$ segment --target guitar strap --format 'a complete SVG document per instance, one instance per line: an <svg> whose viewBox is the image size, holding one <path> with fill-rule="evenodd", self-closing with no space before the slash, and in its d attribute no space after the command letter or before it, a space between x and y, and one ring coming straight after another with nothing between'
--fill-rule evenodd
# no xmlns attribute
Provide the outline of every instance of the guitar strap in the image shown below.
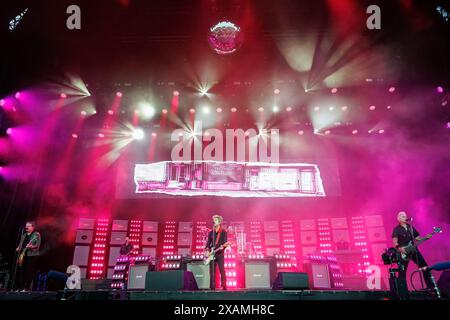
<svg viewBox="0 0 450 320"><path fill-rule="evenodd" d="M218 242L222 231L222 227L219 227L219 230L217 235L216 238L215 246L213 247L217 247Z"/></svg>

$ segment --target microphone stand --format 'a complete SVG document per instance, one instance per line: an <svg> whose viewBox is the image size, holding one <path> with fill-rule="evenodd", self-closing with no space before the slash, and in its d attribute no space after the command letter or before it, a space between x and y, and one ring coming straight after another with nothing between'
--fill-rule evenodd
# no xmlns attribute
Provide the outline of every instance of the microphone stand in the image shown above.
<svg viewBox="0 0 450 320"><path fill-rule="evenodd" d="M13 274L12 282L10 292L14 291L14 289L16 278L18 266L18 263L19 251L16 251L16 248L19 246L21 238L23 234L24 229L25 228L21 227L16 241L15 251L14 255Z"/></svg>
<svg viewBox="0 0 450 320"><path fill-rule="evenodd" d="M214 256L211 262L212 264L212 278L213 290L217 289L216 288L215 273L215 256ZM213 225L212 232L212 239L213 237L212 248L213 248L212 252L214 252L215 248L215 241L216 243L215 236L215 225Z"/></svg>

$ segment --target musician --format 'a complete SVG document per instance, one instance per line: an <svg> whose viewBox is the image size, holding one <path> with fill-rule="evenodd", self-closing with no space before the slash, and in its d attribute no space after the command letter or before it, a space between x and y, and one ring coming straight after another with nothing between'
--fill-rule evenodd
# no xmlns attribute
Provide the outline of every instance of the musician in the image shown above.
<svg viewBox="0 0 450 320"><path fill-rule="evenodd" d="M212 218L214 225L213 230L209 231L208 238L205 250L205 254L208 256L212 249L216 249L223 245L227 242L227 232L223 229L221 225L223 220L222 216L218 215L213 215ZM226 280L226 276L224 264L224 250L219 250L215 255L215 259L210 264L210 286L211 290L215 290L215 279L214 277L216 269L216 265L218 266L220 273L221 285L223 290L227 290Z"/></svg>
<svg viewBox="0 0 450 320"><path fill-rule="evenodd" d="M33 281L35 276L37 260L40 254L39 250L41 243L41 237L40 233L36 231L36 224L32 221L28 221L25 225L25 233L23 233L20 240L19 245L16 249L19 255L18 262L18 283L17 290L28 291L33 289ZM24 257L22 264L20 265L19 261L22 253Z"/></svg>
<svg viewBox="0 0 450 320"><path fill-rule="evenodd" d="M393 244L401 254L407 254L404 247L411 243L414 243L414 240L419 241L425 240L431 238L432 235L428 235L424 237L420 237L418 231L406 221L410 221L406 213L402 211L398 213L397 218L399 223L394 229L392 234ZM428 266L423 256L416 246L415 251L412 253L411 258L419 268L423 268ZM403 270L399 272L399 281L402 281L406 289L406 273L408 265L408 261L402 261L403 266L404 266ZM424 271L424 276L426 284L429 289L434 289L433 282L432 283L430 271Z"/></svg>
<svg viewBox="0 0 450 320"><path fill-rule="evenodd" d="M130 243L130 241L129 237L125 237L125 243L121 246L120 251L120 255L129 255L133 252L134 248L133 244Z"/></svg>

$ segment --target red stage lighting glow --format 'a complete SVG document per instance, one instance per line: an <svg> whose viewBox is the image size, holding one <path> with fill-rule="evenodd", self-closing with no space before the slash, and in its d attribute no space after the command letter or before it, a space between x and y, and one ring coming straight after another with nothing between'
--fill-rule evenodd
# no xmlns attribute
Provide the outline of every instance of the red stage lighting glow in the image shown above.
<svg viewBox="0 0 450 320"><path fill-rule="evenodd" d="M332 88L331 90L331 94L332 93L334 94L338 92L338 89L336 88Z"/></svg>
<svg viewBox="0 0 450 320"><path fill-rule="evenodd" d="M118 91L120 92L116 92L116 96L118 97L122 97L123 93L122 95L122 92Z"/></svg>
<svg viewBox="0 0 450 320"><path fill-rule="evenodd" d="M166 109L162 109L162 114L167 114L168 112L168 110Z"/></svg>
<svg viewBox="0 0 450 320"><path fill-rule="evenodd" d="M15 98L18 99L20 98L21 94L22 93L18 92L15 94Z"/></svg>
<svg viewBox="0 0 450 320"><path fill-rule="evenodd" d="M153 137L157 137L157 133L152 133L151 136Z"/></svg>
<svg viewBox="0 0 450 320"><path fill-rule="evenodd" d="M324 132L326 136L327 135L328 135L332 132L329 130L327 130Z"/></svg>
<svg viewBox="0 0 450 320"><path fill-rule="evenodd" d="M237 108L233 107L232 109L231 107L231 112L235 113L236 111L237 113Z"/></svg>
<svg viewBox="0 0 450 320"><path fill-rule="evenodd" d="M108 114L110 115L113 115L114 113L114 111L110 110L108 110Z"/></svg>
<svg viewBox="0 0 450 320"><path fill-rule="evenodd" d="M396 88L394 87L390 87L389 90L390 94L391 93L395 92Z"/></svg>
<svg viewBox="0 0 450 320"><path fill-rule="evenodd" d="M5 105L5 101L6 100L2 99L0 101L0 106L4 106Z"/></svg>
<svg viewBox="0 0 450 320"><path fill-rule="evenodd" d="M77 139L78 137L78 135L76 134L72 134L72 138Z"/></svg>
<svg viewBox="0 0 450 320"><path fill-rule="evenodd" d="M219 113L223 112L222 111L222 108L218 108L215 110Z"/></svg>
<svg viewBox="0 0 450 320"><path fill-rule="evenodd" d="M304 131L303 130L299 130L298 133L300 135L304 135Z"/></svg>
<svg viewBox="0 0 450 320"><path fill-rule="evenodd" d="M81 116L86 116L87 114L87 112L85 111L81 111L80 115L81 113Z"/></svg>
<svg viewBox="0 0 450 320"><path fill-rule="evenodd" d="M173 91L173 95L175 96L179 96L179 91Z"/></svg>
<svg viewBox="0 0 450 320"><path fill-rule="evenodd" d="M354 135L358 133L358 129L357 131L356 129L352 131L352 135L353 133Z"/></svg>
<svg viewBox="0 0 450 320"><path fill-rule="evenodd" d="M6 131L7 136L8 135L11 135L12 133L12 128L8 128Z"/></svg>
<svg viewBox="0 0 450 320"><path fill-rule="evenodd" d="M98 136L100 138L104 138L104 134L103 133L99 133Z"/></svg>
<svg viewBox="0 0 450 320"><path fill-rule="evenodd" d="M259 112L263 112L264 110L264 108L263 107L259 107L258 110Z"/></svg>
<svg viewBox="0 0 450 320"><path fill-rule="evenodd" d="M391 110L391 106L389 104L386 108L389 110L390 108Z"/></svg>
<svg viewBox="0 0 450 320"><path fill-rule="evenodd" d="M444 91L443 87L442 86L438 86L436 89L437 92L439 93L443 93Z"/></svg>
<svg viewBox="0 0 450 320"><path fill-rule="evenodd" d="M68 96L64 93L61 93L60 96L62 99L66 99L67 97Z"/></svg>
<svg viewBox="0 0 450 320"><path fill-rule="evenodd" d="M378 132L380 134L382 134L386 131L384 129L380 129Z"/></svg>
<svg viewBox="0 0 450 320"><path fill-rule="evenodd" d="M194 108L190 108L189 111L191 114L195 113L195 109Z"/></svg>
<svg viewBox="0 0 450 320"><path fill-rule="evenodd" d="M369 110L373 111L377 108L373 105L371 105L369 108Z"/></svg>

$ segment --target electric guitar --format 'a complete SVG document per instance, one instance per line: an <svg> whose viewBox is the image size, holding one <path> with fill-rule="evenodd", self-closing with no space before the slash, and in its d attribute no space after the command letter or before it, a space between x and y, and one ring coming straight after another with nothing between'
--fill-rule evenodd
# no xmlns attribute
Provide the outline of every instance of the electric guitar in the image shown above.
<svg viewBox="0 0 450 320"><path fill-rule="evenodd" d="M28 250L28 244L32 244L33 242L37 240L37 234L36 236L34 232L30 237L30 239L27 245L21 252L18 257L18 258L17 262L19 266L22 266L26 256L26 254Z"/></svg>
<svg viewBox="0 0 450 320"><path fill-rule="evenodd" d="M211 261L215 260L215 254L220 251L226 248L226 247L231 246L231 243L229 242L227 242L225 243L219 247L215 249L213 247L211 250L207 255L207 256L204 260L204 265L209 265Z"/></svg>
<svg viewBox="0 0 450 320"><path fill-rule="evenodd" d="M411 242L407 245L402 247L405 251L405 253L402 253L402 260L406 262L412 259L416 251L416 247L423 243L424 241L428 240L432 236L437 233L441 233L443 228L439 227L433 227L433 232L427 235L427 237L420 240L416 241L416 243Z"/></svg>

